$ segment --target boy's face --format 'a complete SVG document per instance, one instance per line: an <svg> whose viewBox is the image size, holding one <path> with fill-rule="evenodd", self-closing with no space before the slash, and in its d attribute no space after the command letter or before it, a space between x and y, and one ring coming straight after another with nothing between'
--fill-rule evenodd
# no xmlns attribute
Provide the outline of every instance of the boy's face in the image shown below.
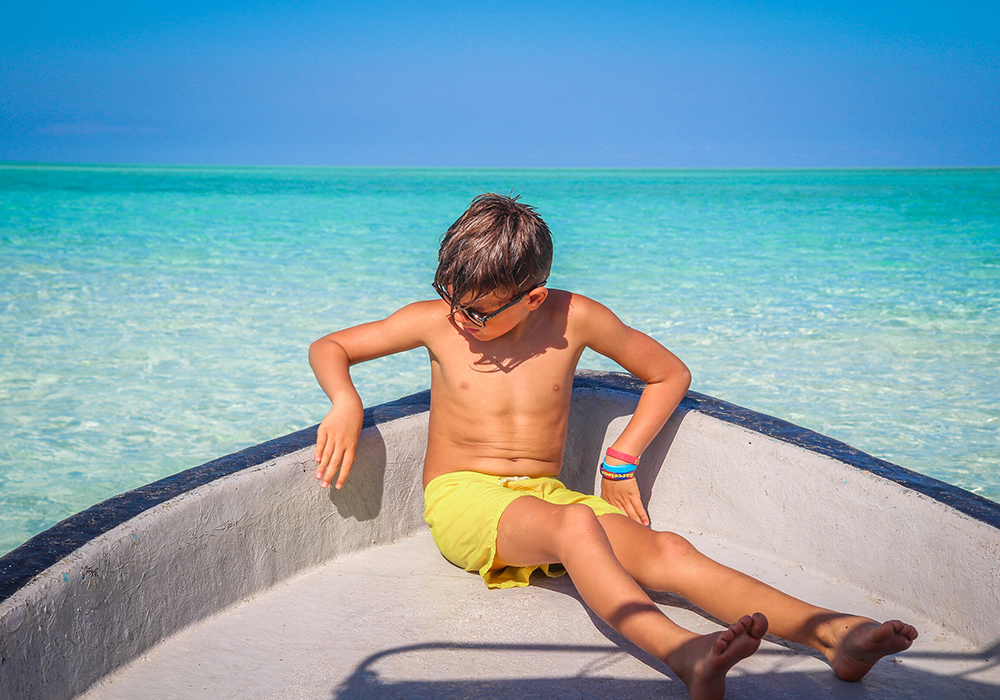
<svg viewBox="0 0 1000 700"><path fill-rule="evenodd" d="M512 296L504 292L493 292L482 297L470 304L461 302L471 301L471 298L461 300L452 316L453 323L463 331L477 340L486 341L494 339L506 334L522 322L534 310L538 308L547 295L547 288L537 287L529 292ZM467 315L467 310L478 316L480 321L485 320L485 325L479 325Z"/></svg>

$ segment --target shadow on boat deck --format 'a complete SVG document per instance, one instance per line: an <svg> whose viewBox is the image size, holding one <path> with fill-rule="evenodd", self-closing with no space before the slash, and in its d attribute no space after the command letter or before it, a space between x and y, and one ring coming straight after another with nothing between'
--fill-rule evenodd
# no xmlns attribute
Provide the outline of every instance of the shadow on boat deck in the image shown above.
<svg viewBox="0 0 1000 700"><path fill-rule="evenodd" d="M442 642L407 645L382 650L367 657L344 682L331 691L331 700L409 699L457 700L507 698L613 698L627 700L651 700L655 698L688 698L685 687L672 675L659 680L618 678L601 674L623 650L615 646L587 646L532 644L467 644ZM727 685L727 698L875 698L882 700L893 698L950 698L995 699L1000 691L997 685L977 680L970 676L996 667L999 642L986 651L963 653L907 653L907 664L895 663L891 677L874 682L847 683L837 680L829 670L804 671L778 671L761 674L741 672L738 668L731 673ZM533 670L544 668L544 661L532 667L518 665L522 678L399 679L399 668L380 673L379 664L409 666L417 655L442 652L461 657L476 653L507 654L522 662L524 653L546 657L556 654L595 655L594 661L585 665L576 675L563 677L527 677ZM949 675L931 672L911 664L923 657L950 665L958 661L978 663L973 671ZM781 657L794 657L795 651L781 649L761 649L755 657L771 657L769 665L781 664Z"/></svg>

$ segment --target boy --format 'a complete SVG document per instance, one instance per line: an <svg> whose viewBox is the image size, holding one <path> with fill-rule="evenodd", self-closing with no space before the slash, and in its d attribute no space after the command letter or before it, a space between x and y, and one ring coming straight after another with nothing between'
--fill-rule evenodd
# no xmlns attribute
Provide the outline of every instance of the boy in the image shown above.
<svg viewBox="0 0 1000 700"><path fill-rule="evenodd" d="M639 456L669 418L690 385L689 369L673 354L650 337L624 325L610 310L586 297L545 287L552 260L550 231L534 209L502 194L479 196L443 236L434 286L441 298L408 305L383 320L335 332L311 344L309 362L333 406L318 428L316 455L321 486L341 488L350 474L364 411L348 371L353 364L422 346L428 350L432 374L429 430L424 469L425 516L437 545L449 560L481 575L490 587L525 585L532 570L560 562L593 612L637 645L665 661L683 682L694 700L722 698L728 669L756 651L766 630L824 653L839 678L858 681L883 656L907 649L918 634L912 626L895 620L882 623L811 606L705 557L679 535L651 530L632 474ZM634 414L602 464L602 498L571 492L555 479L561 467L574 371L586 347L611 358L646 384ZM678 593L731 626L721 633L699 636L669 621L642 588Z"/></svg>

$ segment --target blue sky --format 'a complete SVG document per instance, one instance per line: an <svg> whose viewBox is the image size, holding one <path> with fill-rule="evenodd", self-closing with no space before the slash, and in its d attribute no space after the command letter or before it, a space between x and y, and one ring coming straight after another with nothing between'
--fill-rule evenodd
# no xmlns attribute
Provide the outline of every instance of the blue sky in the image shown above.
<svg viewBox="0 0 1000 700"><path fill-rule="evenodd" d="M584 2L259 2L98 2L5 3L0 31L0 161L214 164L504 167L876 167L1000 165L1000 2Z"/></svg>

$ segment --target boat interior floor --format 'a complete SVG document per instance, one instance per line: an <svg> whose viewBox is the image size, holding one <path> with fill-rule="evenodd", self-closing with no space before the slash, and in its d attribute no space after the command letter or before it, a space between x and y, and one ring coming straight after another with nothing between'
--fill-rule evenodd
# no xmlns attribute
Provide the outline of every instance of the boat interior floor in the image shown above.
<svg viewBox="0 0 1000 700"><path fill-rule="evenodd" d="M530 587L489 591L478 576L455 568L438 553L428 532L393 544L374 548L311 570L179 632L88 690L85 700L203 698L342 700L368 698L431 698L441 700L476 698L688 698L684 686L664 664L633 646L586 609L567 577L549 579L537 572ZM840 582L753 558L693 534L683 533L706 554L813 603L884 619L899 617L915 623L922 635L909 651L883 661L859 684L839 681L820 655L806 648L768 637L757 654L737 665L729 674L727 698L936 698L999 698L1000 680L997 651L978 649L930 621L915 618ZM651 594L664 611L679 624L701 633L719 630L721 624L676 596Z"/></svg>

